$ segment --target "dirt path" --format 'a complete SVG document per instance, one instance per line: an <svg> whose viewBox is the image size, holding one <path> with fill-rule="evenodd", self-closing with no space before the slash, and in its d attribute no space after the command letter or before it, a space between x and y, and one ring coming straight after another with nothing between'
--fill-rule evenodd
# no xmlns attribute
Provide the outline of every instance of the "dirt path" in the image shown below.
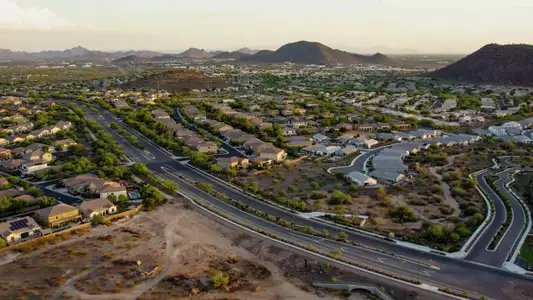
<svg viewBox="0 0 533 300"><path fill-rule="evenodd" d="M454 211L452 216L459 216L460 212L459 204L452 195L450 187L444 180L443 182L443 177L437 172L452 165L456 157L459 157L465 154L461 154L457 155L448 157L448 162L445 166L435 167L428 168L429 172L438 179L443 187L444 203L451 207Z"/></svg>
<svg viewBox="0 0 533 300"><path fill-rule="evenodd" d="M81 273L69 279L56 293L54 299L58 299L65 292L70 295L78 298L91 300L96 299L106 300L119 299L136 299L155 286L168 275L172 267L172 259L176 250L172 239L171 238L173 232L178 223L174 221L168 224L165 228L164 232L166 248L165 255L165 261L163 265L163 268L157 276L139 284L129 291L125 293L112 293L96 295L90 294L80 291L73 286L75 282L81 279L97 269L111 265L112 262L103 263L95 267ZM129 257L139 249L144 248L145 244L144 243L122 255L123 259ZM152 237L150 243L156 243L161 242L156 234L152 234ZM142 228L141 231L146 233L145 228ZM119 259L118 257L113 260Z"/></svg>

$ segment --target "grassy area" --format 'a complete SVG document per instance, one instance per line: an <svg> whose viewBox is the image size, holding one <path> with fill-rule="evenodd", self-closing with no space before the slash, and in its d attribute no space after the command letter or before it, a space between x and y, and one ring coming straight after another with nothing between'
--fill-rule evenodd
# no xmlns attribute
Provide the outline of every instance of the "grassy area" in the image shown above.
<svg viewBox="0 0 533 300"><path fill-rule="evenodd" d="M526 260L529 264L533 264L533 237L529 237L523 245L520 251L520 257L521 257Z"/></svg>

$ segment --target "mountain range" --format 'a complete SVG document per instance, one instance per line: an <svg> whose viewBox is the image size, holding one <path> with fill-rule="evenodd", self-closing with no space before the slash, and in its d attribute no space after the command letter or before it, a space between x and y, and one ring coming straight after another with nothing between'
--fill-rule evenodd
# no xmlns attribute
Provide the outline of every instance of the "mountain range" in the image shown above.
<svg viewBox="0 0 533 300"><path fill-rule="evenodd" d="M93 51L80 46L62 51L48 51L36 52L14 51L6 49L0 49L0 60L15 61L40 61L63 60L85 61L89 61L93 60L98 61L109 61L132 55L145 58L150 58L162 55L162 53L151 51L121 51L115 52Z"/></svg>
<svg viewBox="0 0 533 300"><path fill-rule="evenodd" d="M127 51L109 52L89 50L80 46L62 51L22 52L17 52L9 50L0 50L0 60L17 61L52 61L56 60L83 61L106 61L116 63L127 63L147 61L160 61L186 59L231 59L237 62L250 63L280 63L289 62L300 64L332 65L339 64L347 65L354 64L375 64L390 65L394 62L388 57L379 53L367 56L334 49L317 42L300 41L284 45L275 51L265 50L260 51L243 48L232 52L222 51L208 51L197 48L190 48L180 54L167 54L151 51Z"/></svg>
<svg viewBox="0 0 533 300"><path fill-rule="evenodd" d="M533 45L517 44L506 45L488 44L477 51L450 65L429 74L433 77L448 80L495 84L525 86L533 86Z"/></svg>

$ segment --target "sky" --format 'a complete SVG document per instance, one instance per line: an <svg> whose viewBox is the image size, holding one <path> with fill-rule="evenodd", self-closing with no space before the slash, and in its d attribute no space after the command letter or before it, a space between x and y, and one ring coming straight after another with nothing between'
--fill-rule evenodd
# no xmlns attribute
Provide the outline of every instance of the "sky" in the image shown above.
<svg viewBox="0 0 533 300"><path fill-rule="evenodd" d="M167 52L176 52L192 47L214 50L235 50L242 47L274 50L286 43L302 40L315 41L343 50L362 53L381 52L390 54L415 52L419 53L464 54L472 52L489 43L524 43L533 44L533 0L300 0L122 0L0 0L0 49L22 50L27 51L60 50L80 45L93 50L153 50Z"/></svg>

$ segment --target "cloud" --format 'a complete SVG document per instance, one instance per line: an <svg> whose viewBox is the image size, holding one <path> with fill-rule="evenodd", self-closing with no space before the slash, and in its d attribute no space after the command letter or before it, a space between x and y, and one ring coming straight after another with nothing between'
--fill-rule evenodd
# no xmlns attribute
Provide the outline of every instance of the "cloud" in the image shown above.
<svg viewBox="0 0 533 300"><path fill-rule="evenodd" d="M59 28L68 27L72 25L71 23L56 16L53 12L46 8L36 7L24 8L20 6L13 0L0 0L0 27L9 28L37 28L41 29L54 28Z"/></svg>

